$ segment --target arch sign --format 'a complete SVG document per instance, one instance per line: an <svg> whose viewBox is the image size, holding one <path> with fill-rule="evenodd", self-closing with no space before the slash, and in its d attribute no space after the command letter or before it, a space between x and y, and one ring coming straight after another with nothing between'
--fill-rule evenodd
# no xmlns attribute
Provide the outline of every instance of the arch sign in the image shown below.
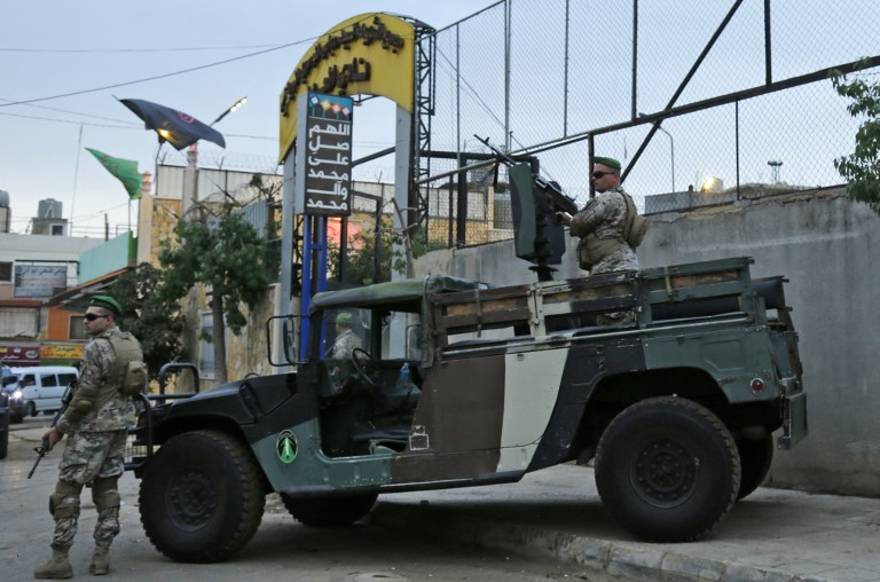
<svg viewBox="0 0 880 582"><path fill-rule="evenodd" d="M298 101L310 91L324 94L341 95L367 94L387 97L411 113L414 106L414 52L415 30L412 24L400 18L382 13L366 13L348 19L332 28L315 42L300 60L285 86L280 98L280 142L279 159L284 160L293 145L297 132Z"/></svg>

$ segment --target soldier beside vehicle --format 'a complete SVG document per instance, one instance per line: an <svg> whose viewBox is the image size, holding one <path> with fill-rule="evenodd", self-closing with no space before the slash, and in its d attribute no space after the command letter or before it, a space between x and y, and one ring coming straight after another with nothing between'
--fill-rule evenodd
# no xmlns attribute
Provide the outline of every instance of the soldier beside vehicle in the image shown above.
<svg viewBox="0 0 880 582"><path fill-rule="evenodd" d="M110 573L109 551L113 540L119 532L119 516L120 498L116 484L124 469L124 450L128 431L134 424L135 412L131 396L143 389L146 381L146 369L140 344L130 333L121 331L116 324L122 308L112 296L99 295L92 298L85 315L85 327L92 340L86 347L82 370L70 404L53 427L43 437L43 441L50 449L67 434L68 438L59 467L59 476L55 491L50 497L50 510L55 521L51 558L34 570L34 578L45 579L69 578L74 574L67 556L76 534L80 508L80 495L84 486L91 486L93 502L99 514L94 533L95 546L89 570L94 576Z"/></svg>

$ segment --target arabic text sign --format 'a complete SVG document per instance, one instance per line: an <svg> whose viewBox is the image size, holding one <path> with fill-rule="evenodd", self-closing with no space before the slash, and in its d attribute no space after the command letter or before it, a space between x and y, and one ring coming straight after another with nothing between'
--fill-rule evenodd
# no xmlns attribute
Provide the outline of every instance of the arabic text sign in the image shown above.
<svg viewBox="0 0 880 582"><path fill-rule="evenodd" d="M307 110L306 131L301 137L301 146L298 144L299 155L304 157L304 187L305 197L303 209L306 214L341 216L350 214L351 165L352 153L352 117L353 103L351 98L309 93L307 99Z"/></svg>
<svg viewBox="0 0 880 582"><path fill-rule="evenodd" d="M53 344L51 345L42 345L40 348L40 359L63 359L78 360L83 358L84 354L84 344Z"/></svg>
<svg viewBox="0 0 880 582"><path fill-rule="evenodd" d="M19 298L49 298L59 291L67 288L67 266L15 265L15 274L14 297Z"/></svg>

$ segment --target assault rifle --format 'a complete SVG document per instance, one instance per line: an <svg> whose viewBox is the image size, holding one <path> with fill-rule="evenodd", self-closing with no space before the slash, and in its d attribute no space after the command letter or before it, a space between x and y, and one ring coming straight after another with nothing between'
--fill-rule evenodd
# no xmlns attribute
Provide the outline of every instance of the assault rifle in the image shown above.
<svg viewBox="0 0 880 582"><path fill-rule="evenodd" d="M539 175L537 159L532 158L528 161L518 161L492 144L488 138L483 139L475 135L477 139L493 152L500 163L507 165L510 184L512 213L514 232L514 247L516 256L534 264L529 268L537 273L539 281L550 281L555 268L548 266L560 264L562 256L565 252L565 238L564 231L557 214L564 212L573 216L579 211L574 200L563 193L557 182L547 180Z"/></svg>
<svg viewBox="0 0 880 582"><path fill-rule="evenodd" d="M60 409L58 410L53 418L50 429L55 427L67 408L72 399L73 391L76 381L69 384L62 396ZM38 456L27 476L28 479L32 478L34 473L44 456L52 449L46 437L44 437L40 446L34 449Z"/></svg>

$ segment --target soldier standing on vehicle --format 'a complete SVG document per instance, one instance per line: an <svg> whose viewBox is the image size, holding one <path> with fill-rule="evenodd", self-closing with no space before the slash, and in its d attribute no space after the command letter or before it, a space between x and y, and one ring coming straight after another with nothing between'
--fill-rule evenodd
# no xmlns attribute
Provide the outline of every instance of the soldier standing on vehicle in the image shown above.
<svg viewBox="0 0 880 582"><path fill-rule="evenodd" d="M354 350L362 347L362 339L353 332L353 317L351 313L347 312L340 312L336 317L336 339L330 355L330 359L346 359L350 358Z"/></svg>
<svg viewBox="0 0 880 582"><path fill-rule="evenodd" d="M64 437L68 437L59 468L59 477L54 494L50 495L50 509L55 521L51 559L34 569L34 577L40 579L70 578L73 574L68 555L76 533L80 507L80 495L84 485L90 486L98 517L94 532L95 547L89 570L94 576L110 573L109 551L112 541L119 532L119 516L120 498L116 484L124 469L124 449L128 430L133 426L135 411L130 395L146 382L146 370L140 345L130 333L119 331L116 321L122 310L120 304L110 295L97 295L92 298L85 315L85 329L92 339L86 347L79 380L68 408L55 426L43 436L52 447Z"/></svg>
<svg viewBox="0 0 880 582"><path fill-rule="evenodd" d="M639 269L639 262L635 250L643 238L647 224L638 214L632 199L620 186L621 163L616 159L604 157L594 157L594 164L590 179L593 187L599 194L590 200L583 210L573 217L565 213L558 213L561 222L570 226L570 235L580 237L578 252L579 266L593 275L615 271Z"/></svg>

